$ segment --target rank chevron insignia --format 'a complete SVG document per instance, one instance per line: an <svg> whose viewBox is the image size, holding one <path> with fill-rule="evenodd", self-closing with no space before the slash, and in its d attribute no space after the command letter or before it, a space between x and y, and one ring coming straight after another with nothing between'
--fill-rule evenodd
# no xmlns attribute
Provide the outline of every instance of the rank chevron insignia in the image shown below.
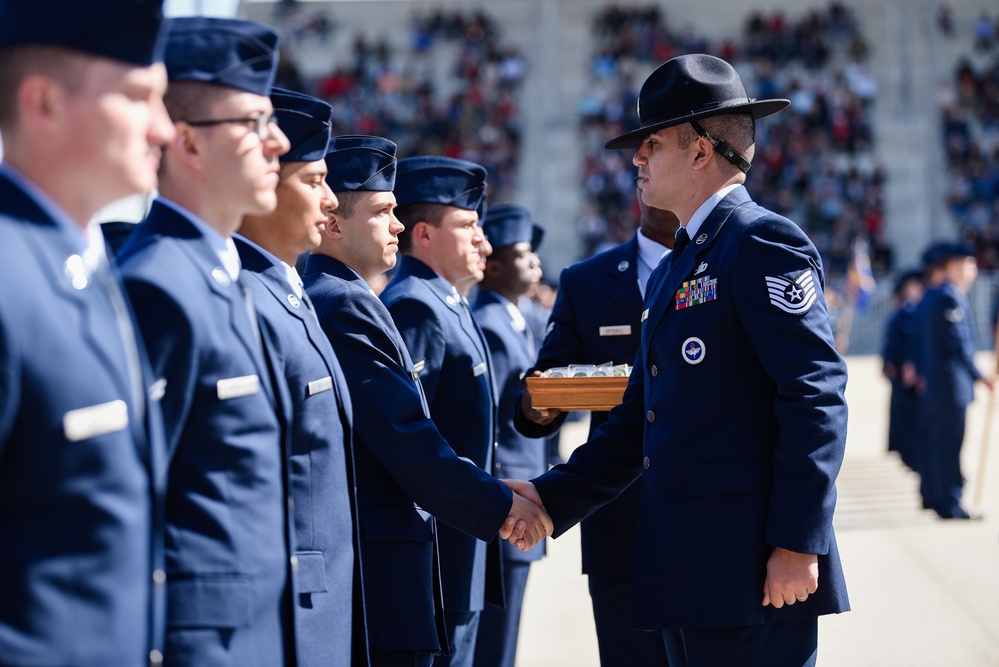
<svg viewBox="0 0 999 667"><path fill-rule="evenodd" d="M800 273L793 281L781 276L766 276L765 279L771 304L788 313L796 315L806 313L815 302L817 298L812 270L808 269Z"/></svg>

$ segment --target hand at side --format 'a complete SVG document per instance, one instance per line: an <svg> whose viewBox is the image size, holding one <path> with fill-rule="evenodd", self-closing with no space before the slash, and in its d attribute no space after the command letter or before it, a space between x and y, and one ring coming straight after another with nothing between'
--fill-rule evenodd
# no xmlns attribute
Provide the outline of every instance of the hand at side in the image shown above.
<svg viewBox="0 0 999 667"><path fill-rule="evenodd" d="M763 588L763 606L770 604L779 609L785 604L792 605L796 602L804 602L808 596L817 590L819 573L816 554L803 554L776 547L768 559L766 576Z"/></svg>

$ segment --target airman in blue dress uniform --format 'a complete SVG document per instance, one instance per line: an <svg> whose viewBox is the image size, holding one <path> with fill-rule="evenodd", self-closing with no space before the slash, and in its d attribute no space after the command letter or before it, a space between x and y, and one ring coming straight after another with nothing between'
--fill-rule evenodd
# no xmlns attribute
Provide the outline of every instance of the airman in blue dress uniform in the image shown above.
<svg viewBox="0 0 999 667"><path fill-rule="evenodd" d="M796 224L754 204L742 184L754 151L754 120L788 106L787 100L750 100L736 71L722 59L694 53L669 60L650 75L639 92L641 128L610 141L607 148L635 148L643 202L676 214L682 225L671 256L654 271L647 287L640 348L623 401L589 442L576 449L569 461L529 483L510 482L513 487L544 502L559 534L613 498L641 475L642 487L631 616L633 628L662 632L671 665L814 665L817 653L817 616L849 609L832 523L836 479L844 453L847 417L845 398L846 365L835 349L823 295L824 277L818 252Z"/></svg>
<svg viewBox="0 0 999 667"><path fill-rule="evenodd" d="M443 157L423 156L399 160L394 193L397 203L396 215L405 228L399 235L401 258L395 275L381 295L417 367L432 419L455 453L492 473L496 403L494 374L486 342L458 288L481 280L485 253L479 215L486 202L486 169L474 163ZM449 653L436 656L434 667L469 667L474 656L480 616L488 591L499 591L502 581L499 566L499 541L488 544L443 524L437 528ZM487 549L498 550L487 558Z"/></svg>
<svg viewBox="0 0 999 667"><path fill-rule="evenodd" d="M945 519L970 519L969 512L960 505L964 480L960 468L960 455L965 429L966 408L973 398L973 384L980 380L991 392L995 388L995 378L984 376L973 363L976 349L973 314L966 297L978 273L973 249L955 242L937 247L937 258L942 270L943 279L940 285L927 291L919 310L919 350L917 356L917 369L921 380L920 413L925 415L920 468L923 505Z"/></svg>
<svg viewBox="0 0 999 667"><path fill-rule="evenodd" d="M482 328L492 359L499 401L497 445L495 455L495 471L497 475L521 479L539 475L547 470L547 451L544 439L527 437L517 432L513 425L515 397L525 372L534 362L536 354L531 331L517 303L540 278L534 254L543 236L544 229L535 222L529 210L519 205L503 204L489 209L483 228L493 252L487 259L484 278L480 284L473 310L474 316ZM478 667L513 667L516 656L522 605L531 563L543 557L546 545L542 542L528 551L520 551L510 544L503 544L503 580L505 608L489 603L483 612L474 664Z"/></svg>
<svg viewBox="0 0 999 667"><path fill-rule="evenodd" d="M172 20L164 54L170 82L165 101L176 128L176 138L165 150L159 197L119 254L119 261L157 377L161 378L170 463L167 497L167 569L168 619L165 663L177 665L230 665L271 667L292 662L290 510L285 478L287 386L273 380L266 353L267 331L260 327L240 273L239 257L231 237L246 214L264 214L275 209L280 155L289 149L288 140L273 121L269 96L277 61L277 34L262 24L226 19L188 17Z"/></svg>
<svg viewBox="0 0 999 667"><path fill-rule="evenodd" d="M359 578L360 572L355 552L358 541L353 517L352 412L348 389L339 362L319 324L294 265L298 256L318 246L325 221L337 202L327 183L325 158L330 138L332 107L321 100L288 90L274 89L270 95L278 121L292 148L281 157L281 179L276 187L277 207L272 214L246 216L235 238L247 283L263 327L274 342L270 356L275 375L287 381L290 396L292 440L288 471L294 518L297 571L295 631L298 667L366 664L366 650Z"/></svg>
<svg viewBox="0 0 999 667"><path fill-rule="evenodd" d="M919 416L915 376L911 368L911 363L917 338L915 314L923 293L922 271L907 271L900 275L893 290L896 306L887 326L882 353L884 375L891 383L891 394L889 412L888 450L897 452L906 465L913 469L913 444L918 437L916 433Z"/></svg>
<svg viewBox="0 0 999 667"><path fill-rule="evenodd" d="M633 364L640 342L642 303L649 276L671 250L679 222L674 214L642 204L639 191L640 220L638 233L628 242L564 269L559 280L559 291L542 348L530 374L571 364ZM629 629L629 614L642 482L638 480L614 500L580 523L582 571L587 575L602 667L660 667L668 663L661 635ZM518 395L514 425L523 434L534 438L554 432L564 423L567 414L554 410L531 410L529 394L523 386ZM609 412L590 413L589 438L607 420Z"/></svg>
<svg viewBox="0 0 999 667"><path fill-rule="evenodd" d="M348 136L333 138L327 159L328 181L339 203L325 228L321 245L309 256L303 280L321 324L341 362L355 410L355 463L365 606L372 666L430 665L435 653L448 650L441 595L435 519L487 543L497 536L513 539L526 532L525 549L544 538L551 525L538 507L508 490L487 472L456 455L431 419L417 368L387 308L372 292L366 281L393 267L396 261L397 237L403 226L395 217L395 143L380 137Z"/></svg>
<svg viewBox="0 0 999 667"><path fill-rule="evenodd" d="M166 458L163 427L152 375L124 290L96 225L87 225L98 209L122 197L148 191L155 186L159 149L174 136L162 99L167 84L160 45L161 3L114 0L98 4L42 0L0 3L0 121L5 153L0 175L0 419L0 663L7 665L70 665L86 667L160 664L163 654L165 595L163 587L163 522Z"/></svg>

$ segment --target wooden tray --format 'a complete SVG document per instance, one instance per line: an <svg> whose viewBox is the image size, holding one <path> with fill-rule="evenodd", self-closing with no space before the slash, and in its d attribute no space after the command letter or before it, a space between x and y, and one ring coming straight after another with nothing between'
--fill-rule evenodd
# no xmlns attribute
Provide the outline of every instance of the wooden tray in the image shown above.
<svg viewBox="0 0 999 667"><path fill-rule="evenodd" d="M532 399L532 406L537 409L556 408L563 410L585 410L608 411L620 403L629 378L625 377L569 377L559 378L529 377L525 380Z"/></svg>

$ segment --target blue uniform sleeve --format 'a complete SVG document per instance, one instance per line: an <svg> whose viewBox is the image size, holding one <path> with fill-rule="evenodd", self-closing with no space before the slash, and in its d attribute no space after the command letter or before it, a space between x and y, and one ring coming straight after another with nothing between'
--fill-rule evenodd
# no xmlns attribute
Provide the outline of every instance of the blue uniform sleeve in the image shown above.
<svg viewBox="0 0 999 667"><path fill-rule="evenodd" d="M336 306L321 314L320 323L333 345L347 381L356 417L354 423L358 440L367 447L405 493L424 509L454 528L485 541L490 541L498 532L512 506L512 492L486 472L457 456L428 416L417 384L400 362L398 346L387 333L395 328L388 313L375 298L354 292L345 296Z"/></svg>
<svg viewBox="0 0 999 667"><path fill-rule="evenodd" d="M832 520L836 497L835 483L844 455L848 412L845 401L846 365L834 346L824 294L824 277L820 260L811 243L799 229L786 221L766 219L746 227L735 257L734 274L742 278L732 287L737 314L762 368L774 384L774 413L779 433L773 451L773 481L765 538L769 544L802 553L826 554L832 545Z"/></svg>
<svg viewBox="0 0 999 667"><path fill-rule="evenodd" d="M938 331L936 338L945 348L937 352L955 361L975 380L981 379L981 373L973 360L976 348L972 326L967 304L963 304L951 294L944 292L934 304L933 317L933 325Z"/></svg>
<svg viewBox="0 0 999 667"><path fill-rule="evenodd" d="M18 370L10 334L2 311L0 311L0 458L1 458L10 435L20 402L20 386L17 380Z"/></svg>
<svg viewBox="0 0 999 667"><path fill-rule="evenodd" d="M532 480L555 526L553 537L557 537L615 498L632 484L641 474L641 468L645 419L644 359L641 348L635 358L634 370L630 378L621 404L611 410L608 421L599 428L588 442L576 448L568 461Z"/></svg>
<svg viewBox="0 0 999 667"><path fill-rule="evenodd" d="M154 378L166 382L164 394L160 402L167 439L168 451L171 457L181 439L183 427L186 423L195 391L198 369L198 361L194 352L199 348L192 323L184 311L171 295L158 286L136 277L125 277L124 284L141 331Z"/></svg>

